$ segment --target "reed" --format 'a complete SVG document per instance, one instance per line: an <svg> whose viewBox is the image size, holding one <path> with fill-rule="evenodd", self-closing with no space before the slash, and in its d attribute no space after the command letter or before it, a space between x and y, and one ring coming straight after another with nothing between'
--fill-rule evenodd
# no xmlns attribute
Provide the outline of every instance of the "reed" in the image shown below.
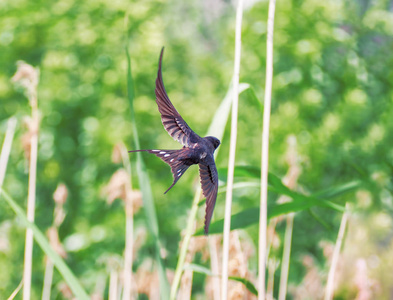
<svg viewBox="0 0 393 300"><path fill-rule="evenodd" d="M263 126L262 137L261 170L261 188L260 207L259 230L259 244L258 249L259 253L258 258L258 288L259 286L258 300L265 300L265 281L266 259L266 239L267 217L267 190L268 186L267 182L268 176L269 126L270 122L271 100L273 73L273 34L274 28L275 0L270 0L269 5L267 33L267 45L266 68L265 95L264 98Z"/></svg>
<svg viewBox="0 0 393 300"><path fill-rule="evenodd" d="M17 71L12 78L12 81L22 86L29 101L31 108L31 119L29 120L28 127L30 140L29 171L27 210L27 217L30 222L34 222L36 191L36 177L37 167L38 145L39 117L37 93L37 88L39 81L39 70L20 60L17 64ZM24 259L23 286L23 300L30 300L31 296L31 283L32 263L33 241L33 232L28 228L26 231Z"/></svg>
<svg viewBox="0 0 393 300"><path fill-rule="evenodd" d="M229 244L232 200L232 193L234 176L235 160L237 136L238 101L239 89L240 57L241 59L241 34L243 10L243 0L238 0L237 4L236 15L235 49L233 85L233 96L231 118L231 126L230 145L228 167L228 174L226 195L223 240L223 248L221 282L221 299L227 299L228 287L228 266Z"/></svg>
<svg viewBox="0 0 393 300"><path fill-rule="evenodd" d="M346 209L342 217L336 242L335 245L331 262L331 265L329 270L324 299L327 300L331 300L333 299L334 291L334 282L335 274L339 257L340 253L340 251L344 236L347 222L349 213L349 203L347 202L345 206Z"/></svg>

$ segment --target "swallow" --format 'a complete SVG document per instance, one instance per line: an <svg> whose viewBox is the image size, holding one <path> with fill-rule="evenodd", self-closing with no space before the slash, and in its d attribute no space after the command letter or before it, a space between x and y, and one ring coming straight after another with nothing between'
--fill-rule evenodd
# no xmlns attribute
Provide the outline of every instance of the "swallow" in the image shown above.
<svg viewBox="0 0 393 300"><path fill-rule="evenodd" d="M191 165L198 164L199 168L200 181L204 197L206 198L206 205L204 227L204 231L207 236L217 196L218 186L218 174L214 158L214 153L220 144L220 140L212 136L201 137L193 131L180 115L171 102L166 92L163 81L162 74L162 61L164 50L163 47L160 54L157 76L155 84L155 89L156 101L161 117L162 123L165 129L172 138L182 144L184 148L177 150L134 150L128 152L146 152L154 154L170 166L173 177L173 184L165 191L164 195L172 188Z"/></svg>

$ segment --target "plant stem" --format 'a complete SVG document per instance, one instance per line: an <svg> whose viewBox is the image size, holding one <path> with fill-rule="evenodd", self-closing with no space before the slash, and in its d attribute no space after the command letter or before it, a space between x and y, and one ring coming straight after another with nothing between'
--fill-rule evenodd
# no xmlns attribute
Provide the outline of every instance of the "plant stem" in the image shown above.
<svg viewBox="0 0 393 300"><path fill-rule="evenodd" d="M125 236L126 242L125 250L124 267L124 283L123 300L129 300L131 295L132 273L133 246L133 214L127 214L126 212L126 238ZM132 206L132 203L130 203L130 206Z"/></svg>
<svg viewBox="0 0 393 300"><path fill-rule="evenodd" d="M126 200L124 203L125 207L126 224L125 237L125 247L124 260L123 289L123 300L129 300L131 296L132 288L132 273L133 251L133 246L134 238L133 233L134 229L133 214L134 216L133 205L133 200L132 195L127 195ZM124 166L129 176L129 181L127 190L130 194L132 190L132 183L131 162L130 162L127 150L123 143L120 144L120 150Z"/></svg>
<svg viewBox="0 0 393 300"><path fill-rule="evenodd" d="M349 206L348 201L345 206L345 211L342 217L342 218L337 238L332 258L331 266L329 271L324 300L329 300L333 299L334 291L334 277L340 252L340 250L342 243L346 227L346 225L348 217L348 210Z"/></svg>
<svg viewBox="0 0 393 300"><path fill-rule="evenodd" d="M120 149L120 151L122 159L123 165L125 169L130 176L130 183L132 187L132 177L131 164L130 157L128 154L128 152L126 147L122 141L119 145Z"/></svg>
<svg viewBox="0 0 393 300"><path fill-rule="evenodd" d="M42 296L42 300L49 300L50 298L51 290L53 275L54 264L52 262L48 257L46 260L45 273L44 278L44 282Z"/></svg>
<svg viewBox="0 0 393 300"><path fill-rule="evenodd" d="M24 212L21 207L17 204L15 200L10 197L4 190L0 188L0 196L4 196L3 197L13 210L26 228L30 228L34 233L34 237L36 241L43 251L45 252L49 259L53 262L57 269L63 277L75 296L79 300L85 300L90 299L78 280L59 255L50 245L44 234L41 232L35 224L28 221L26 216Z"/></svg>
<svg viewBox="0 0 393 300"><path fill-rule="evenodd" d="M29 175L27 207L27 220L34 224L35 207L36 189L36 172L37 166L38 144L38 135L39 121L37 104L36 93L30 96L36 99L30 99L30 103L32 104L32 114L31 135L30 156ZM32 230L28 228L26 231L25 247L24 266L24 273L23 277L24 282L23 291L23 300L30 300L31 288L32 259L33 243L33 234Z"/></svg>
<svg viewBox="0 0 393 300"><path fill-rule="evenodd" d="M222 267L221 290L221 299L227 299L228 273L229 240L230 234L231 209L232 201L232 190L234 174L237 134L237 128L239 88L240 59L241 57L241 31L243 7L243 0L238 0L236 12L236 21L235 44L234 74L233 79L233 94L231 126L230 146L228 168L227 190L225 204L224 230L223 235L223 248Z"/></svg>
<svg viewBox="0 0 393 300"><path fill-rule="evenodd" d="M286 217L287 224L285 233L284 242L283 257L281 266L280 285L279 291L279 295L278 299L281 300L285 300L286 297L287 287L289 268L290 257L291 249L291 245L293 229L293 225L294 213L289 213Z"/></svg>
<svg viewBox="0 0 393 300"><path fill-rule="evenodd" d="M22 287L23 282L23 278L17 287L10 296L7 300L13 300L18 293Z"/></svg>
<svg viewBox="0 0 393 300"><path fill-rule="evenodd" d="M182 244L178 261L170 293L170 300L175 300L177 291L180 281L183 270L185 260L188 248L189 242L194 230L194 224L193 220L195 220L198 208L198 204L200 200L201 196L201 187L199 186L195 194L192 205L190 213L188 219L190 220L187 224L186 231Z"/></svg>
<svg viewBox="0 0 393 300"><path fill-rule="evenodd" d="M118 298L118 274L116 270L112 270L110 273L110 281L109 285L108 298L110 300L117 300Z"/></svg>
<svg viewBox="0 0 393 300"><path fill-rule="evenodd" d="M4 140L0 156L0 188L1 188L4 181L5 175L10 153L14 135L16 124L16 119L17 118L13 117L8 120L7 125L7 129Z"/></svg>
<svg viewBox="0 0 393 300"><path fill-rule="evenodd" d="M293 228L294 213L289 213L286 217L286 228L284 240L283 252L283 256L281 266L281 270L279 292L278 300L285 300L286 298L289 269L291 248ZM288 148L286 157L289 167L287 174L283 180L283 182L289 189L294 190L296 187L298 178L299 178L301 171L299 164L297 149L297 141L295 135L291 135L287 138ZM282 197L280 202L287 202L287 197Z"/></svg>
<svg viewBox="0 0 393 300"><path fill-rule="evenodd" d="M276 270L276 259L275 257L271 257L268 261L268 281L267 286L266 299L269 300L273 300L274 279L274 275Z"/></svg>
<svg viewBox="0 0 393 300"><path fill-rule="evenodd" d="M192 290L193 270L189 269L185 269L183 275L181 279L181 283L178 294L177 299L181 300L190 299L191 299ZM190 258L192 262L193 257L190 257ZM190 259L186 259L187 261Z"/></svg>
<svg viewBox="0 0 393 300"><path fill-rule="evenodd" d="M267 188L268 166L268 156L269 134L271 103L272 80L273 74L273 36L274 24L275 4L275 0L270 0L269 5L267 33L267 47L266 70L265 95L264 100L263 126L262 141L261 177L261 188L260 211L259 236L259 267L258 265L259 272L258 283L259 287L258 300L265 300L265 280L266 258L266 239L267 217Z"/></svg>
<svg viewBox="0 0 393 300"><path fill-rule="evenodd" d="M209 236L209 238L208 242L209 246L210 258L211 270L213 274L219 274L218 252L217 245L218 240L217 242L218 237L216 236ZM213 298L215 300L219 300L221 295L220 290L220 283L219 278L215 276L215 277L212 278L214 287L213 292L214 293Z"/></svg>

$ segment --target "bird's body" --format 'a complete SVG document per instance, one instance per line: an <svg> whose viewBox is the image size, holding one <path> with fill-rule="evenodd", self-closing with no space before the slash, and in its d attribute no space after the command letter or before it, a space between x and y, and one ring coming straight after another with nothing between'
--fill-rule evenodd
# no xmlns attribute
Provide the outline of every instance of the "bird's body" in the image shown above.
<svg viewBox="0 0 393 300"><path fill-rule="evenodd" d="M188 168L194 164L198 163L203 194L206 198L205 233L207 235L216 200L218 188L218 175L213 155L216 148L220 145L220 141L216 138L211 136L201 137L194 132L183 119L174 107L168 97L163 84L161 67L164 48L163 48L160 55L158 72L156 82L156 90L155 88L156 99L162 122L165 129L174 139L182 144L184 148L177 150L136 150L128 152L137 152L144 151L154 154L159 157L170 166L173 174L174 180L171 186L167 189L166 193L172 188Z"/></svg>

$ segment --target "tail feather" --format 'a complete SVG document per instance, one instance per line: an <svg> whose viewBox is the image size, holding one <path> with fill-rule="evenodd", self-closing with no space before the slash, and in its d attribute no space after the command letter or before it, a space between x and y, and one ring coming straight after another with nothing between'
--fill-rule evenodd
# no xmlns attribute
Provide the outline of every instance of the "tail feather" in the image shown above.
<svg viewBox="0 0 393 300"><path fill-rule="evenodd" d="M176 150L134 150L128 152L148 152L153 154L160 158L171 167L172 174L174 179L172 185L166 190L164 194L166 194L176 183L190 166L190 164L187 164L185 158L187 157L186 154L187 148Z"/></svg>

